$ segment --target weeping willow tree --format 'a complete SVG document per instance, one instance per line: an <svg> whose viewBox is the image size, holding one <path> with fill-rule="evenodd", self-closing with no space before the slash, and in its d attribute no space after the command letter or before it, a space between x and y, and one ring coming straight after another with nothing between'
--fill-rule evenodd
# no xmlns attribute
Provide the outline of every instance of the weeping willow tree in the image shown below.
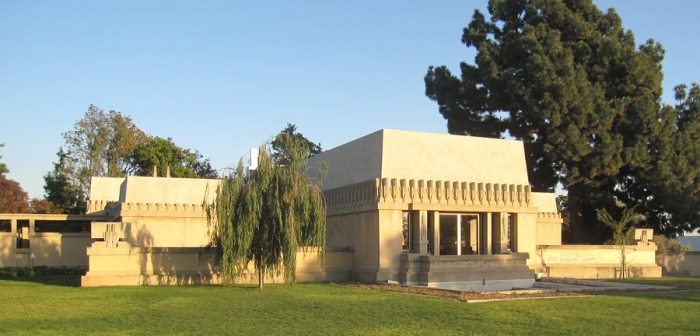
<svg viewBox="0 0 700 336"><path fill-rule="evenodd" d="M318 180L312 180L307 177L309 149L308 145L296 137L279 134L276 139L282 142L286 160L282 163L275 161L267 146L260 146L259 151L258 167L254 170L245 169L240 161L234 171L224 179L217 189L213 203L207 205L207 215L217 250L223 278L225 282L231 283L242 277L252 262L257 273L259 288L263 288L265 278L267 274L282 275L286 283L290 284L295 282L296 254L299 250L306 252L313 250L318 254L318 258L322 259L325 248L326 215L323 197L319 187L325 168L319 167L322 171Z"/></svg>

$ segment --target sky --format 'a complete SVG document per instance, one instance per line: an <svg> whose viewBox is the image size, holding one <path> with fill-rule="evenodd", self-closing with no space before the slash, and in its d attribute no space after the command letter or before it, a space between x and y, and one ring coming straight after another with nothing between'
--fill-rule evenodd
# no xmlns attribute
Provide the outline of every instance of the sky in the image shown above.
<svg viewBox="0 0 700 336"><path fill-rule="evenodd" d="M305 136L328 149L382 128L446 133L446 123L437 111L437 105L425 97L423 78L429 65L447 65L457 74L460 61L473 62L475 52L460 43L462 28L468 24L475 8L485 12L487 1L147 1L0 1L0 143L6 144L0 154L10 170L8 177L17 180L32 197L43 197L43 176L52 169L58 149L64 142L61 134L72 129L91 103L107 111L116 110L132 117L136 125L150 135L172 138L177 145L199 151L218 169L230 167L250 150L271 138L291 121ZM700 82L699 23L700 1L594 1L601 8L616 7L625 28L633 31L638 45L652 37L665 47L663 102L673 104L672 88L679 83Z"/></svg>

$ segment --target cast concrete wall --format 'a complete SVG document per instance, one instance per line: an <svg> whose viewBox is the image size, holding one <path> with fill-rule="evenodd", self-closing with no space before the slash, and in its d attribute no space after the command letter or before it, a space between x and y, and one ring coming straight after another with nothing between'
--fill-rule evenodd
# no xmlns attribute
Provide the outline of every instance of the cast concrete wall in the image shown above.
<svg viewBox="0 0 700 336"><path fill-rule="evenodd" d="M15 249L17 237L17 233L4 232L0 232L0 267L15 266Z"/></svg>
<svg viewBox="0 0 700 336"><path fill-rule="evenodd" d="M29 234L30 248L24 248L20 249L16 248L16 234L10 233L0 233L0 267L27 267L31 266L72 267L86 268L88 265L88 259L86 253L86 248L92 244L90 233L59 233L47 232ZM33 252L35 258L33 261L30 259Z"/></svg>
<svg viewBox="0 0 700 336"><path fill-rule="evenodd" d="M149 285L221 284L222 279L214 262L214 251L210 249L196 248L120 248L90 247L87 252L90 257L90 265L88 273L82 277L81 284L85 287L127 285L125 286ZM349 281L352 265L351 251L326 251L321 265L314 250L305 251L300 250L297 254L296 282ZM257 275L250 264L248 270L236 283L257 283ZM273 274L267 274L266 283L283 283L284 279Z"/></svg>
<svg viewBox="0 0 700 336"><path fill-rule="evenodd" d="M309 159L312 165L322 161L327 165L328 173L323 185L324 190L332 189L379 178L387 178L446 181L461 181L523 185L529 185L523 145L520 141L429 133L383 129L371 134L319 154Z"/></svg>
<svg viewBox="0 0 700 336"><path fill-rule="evenodd" d="M185 178L157 178L151 177L129 176L124 183L125 187L120 196L119 202L130 203L151 203L192 204L200 204L204 201L211 202L215 196L215 192L221 180L215 179ZM97 200L91 194L90 200Z"/></svg>
<svg viewBox="0 0 700 336"><path fill-rule="evenodd" d="M123 217L122 220L125 224L125 240L135 247L203 247L207 245L211 242L208 225L205 218L201 217L175 217L171 218L153 217Z"/></svg>
<svg viewBox="0 0 700 336"><path fill-rule="evenodd" d="M534 272L526 266L527 254L523 253L488 255L438 256L424 256L413 253L403 253L401 257L402 266L400 277L401 284L418 285L448 289L481 291L494 290L509 290L515 288L531 288L535 279Z"/></svg>
<svg viewBox="0 0 700 336"><path fill-rule="evenodd" d="M700 276L700 252L694 251L696 252L690 252L671 254L656 254L656 260L657 264L661 265L664 274L675 275Z"/></svg>
<svg viewBox="0 0 700 336"><path fill-rule="evenodd" d="M620 278L622 254L619 245L558 245L556 246L539 246L536 254L531 256L532 263L527 264L538 272L543 272L545 276L552 277L575 278ZM656 263L655 253L657 245L651 244L647 245L641 244L635 245L626 245L625 250L626 259L629 276L636 277L661 277L661 268Z"/></svg>
<svg viewBox="0 0 700 336"><path fill-rule="evenodd" d="M379 224L379 213L376 211L362 212L338 215L329 215L327 218L327 246L331 249L348 249L352 251L352 260L353 278L363 281L375 282L380 265L379 247L380 243Z"/></svg>
<svg viewBox="0 0 700 336"><path fill-rule="evenodd" d="M118 201L120 197L120 193L126 178L106 177L91 177L90 200L111 201Z"/></svg>
<svg viewBox="0 0 700 336"><path fill-rule="evenodd" d="M532 198L531 205L537 208L538 212L555 213L559 213L556 203L556 196L554 193L538 192L532 192L531 195Z"/></svg>
<svg viewBox="0 0 700 336"><path fill-rule="evenodd" d="M314 156L309 159L309 166L311 167L322 162L326 165L328 174L324 180L322 187L325 190L366 181L372 180L381 176L382 153L382 145L383 129L326 151ZM314 170L310 170L311 175L317 172Z"/></svg>
<svg viewBox="0 0 700 336"><path fill-rule="evenodd" d="M485 182L507 184L529 184L523 144L521 141L477 137L383 129L382 168L381 177L434 180Z"/></svg>

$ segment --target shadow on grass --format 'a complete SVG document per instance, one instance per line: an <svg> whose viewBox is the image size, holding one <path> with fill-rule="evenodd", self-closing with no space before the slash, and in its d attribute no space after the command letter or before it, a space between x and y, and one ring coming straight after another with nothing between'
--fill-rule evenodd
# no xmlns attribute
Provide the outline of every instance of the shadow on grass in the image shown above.
<svg viewBox="0 0 700 336"><path fill-rule="evenodd" d="M0 281L7 281L24 282L40 284L47 285L69 287L80 287L80 275L67 275L65 276L28 276L6 277L0 277Z"/></svg>

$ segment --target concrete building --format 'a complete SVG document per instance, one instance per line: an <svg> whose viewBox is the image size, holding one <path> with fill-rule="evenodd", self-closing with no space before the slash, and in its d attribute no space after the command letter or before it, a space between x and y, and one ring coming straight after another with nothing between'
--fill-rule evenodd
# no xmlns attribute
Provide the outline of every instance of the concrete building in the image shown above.
<svg viewBox="0 0 700 336"><path fill-rule="evenodd" d="M561 245L561 218L556 209L555 195L551 193L535 193L530 190L522 141L517 141L390 130L384 129L312 157L311 164L324 162L329 172L322 186L328 203L328 229L327 246L332 247L349 247L353 252L353 278L363 281L396 281L401 283L450 288L493 288L530 287L534 281L534 272L527 264L535 265L536 245Z"/></svg>
<svg viewBox="0 0 700 336"><path fill-rule="evenodd" d="M383 129L312 157L310 165L326 165L328 174L322 186L327 206L327 248L323 266L310 252L297 255L297 281L342 281L391 282L434 287L477 290L507 289L532 286L536 275L599 278L619 276L619 249L614 246L561 246L561 218L556 207L554 194L532 192L529 184L523 144L518 141L391 130ZM90 244L79 263L90 268L83 280L83 286L116 285L215 283L220 281L210 242L209 229L202 204L213 196L218 180L130 176L125 178L93 178L87 215L80 218L91 221ZM645 240L627 247L629 269L637 276L660 276L660 269L654 262L654 244ZM7 221L8 232L0 234L0 239L15 239L18 233L32 238L34 218L21 219L0 214L0 232ZM16 256L31 253L32 247L4 243L0 266L22 265L24 260ZM36 258L34 265L41 264L44 259ZM255 275L251 269L250 280L254 281ZM271 275L268 281L280 281Z"/></svg>

